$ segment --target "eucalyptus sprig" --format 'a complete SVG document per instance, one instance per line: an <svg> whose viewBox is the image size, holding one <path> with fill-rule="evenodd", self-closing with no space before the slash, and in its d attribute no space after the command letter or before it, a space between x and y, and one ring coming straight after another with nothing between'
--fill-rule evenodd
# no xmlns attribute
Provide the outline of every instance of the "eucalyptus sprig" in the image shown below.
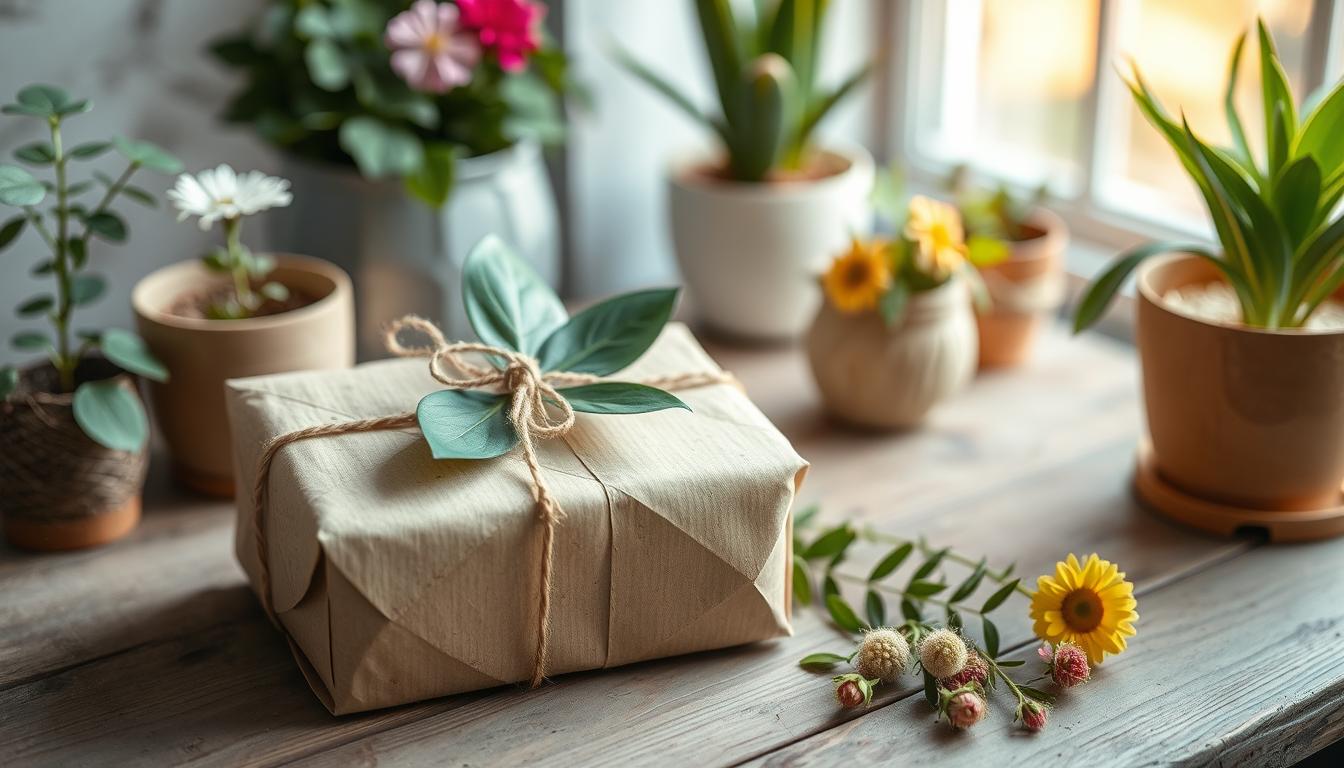
<svg viewBox="0 0 1344 768"><path fill-rule="evenodd" d="M471 250L463 265L463 299L472 328L484 343L533 357L541 374L555 371L606 376L626 368L648 350L670 318L678 293L677 289L653 289L616 296L571 316L545 282L499 238L488 235ZM512 394L446 389L424 396L416 410L419 424L435 458L486 459L507 453L520 441L507 415ZM600 414L637 414L673 408L690 409L677 396L657 388L633 382L603 381L555 390L577 412Z"/></svg>
<svg viewBox="0 0 1344 768"><path fill-rule="evenodd" d="M1076 310L1075 329L1082 330L1097 322L1130 273L1145 259L1165 251L1194 254L1216 267L1236 294L1245 325L1270 329L1301 327L1344 282L1344 220L1339 204L1344 197L1344 142L1339 141L1344 119L1344 79L1314 104L1295 105L1287 78L1263 21L1258 21L1259 57L1266 152L1262 160L1253 156L1234 99L1244 35L1236 42L1229 66L1225 110L1234 146L1215 147L1196 136L1182 114L1179 120L1167 115L1135 66L1128 85L1142 113L1165 138L1200 191L1222 247L1218 252L1197 244L1159 242L1142 245L1122 255L1091 286Z"/></svg>
<svg viewBox="0 0 1344 768"><path fill-rule="evenodd" d="M29 227L40 237L50 255L33 266L32 275L52 278L55 292L41 293L23 302L16 311L23 318L47 318L55 336L36 330L21 331L10 340L16 349L44 352L56 371L60 393L74 392L73 407L76 422L91 439L112 450L139 450L148 435L148 421L139 398L111 381L91 381L76 385L76 371L83 357L96 351L123 370L158 381L167 380L168 372L136 335L120 329L72 331L73 310L97 301L107 288L105 278L87 270L92 240L117 243L127 240L127 223L111 207L123 197L151 207L157 204L150 192L129 183L140 168L171 174L181 169L179 160L150 143L117 138L66 147L65 122L92 109L91 100L74 98L52 85L31 85L18 92L15 102L2 106L0 113L42 121L49 137L16 149L15 158L29 165L52 170L52 180L40 180L19 166L0 164L0 203L20 209L21 214L0 225L0 250L10 245ZM126 166L116 178L93 172L90 179L71 181L71 162L93 160L114 149L125 158ZM8 396L19 384L18 370L8 367L0 371L0 399ZM54 205L42 210L39 206L54 196Z"/></svg>

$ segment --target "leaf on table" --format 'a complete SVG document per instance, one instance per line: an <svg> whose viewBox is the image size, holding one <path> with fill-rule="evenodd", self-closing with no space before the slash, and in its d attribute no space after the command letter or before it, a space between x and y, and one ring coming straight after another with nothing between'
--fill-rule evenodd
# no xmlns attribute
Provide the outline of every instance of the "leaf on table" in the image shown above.
<svg viewBox="0 0 1344 768"><path fill-rule="evenodd" d="M855 612L841 596L832 594L827 596L826 604L832 620L840 627L852 633L859 633L865 628Z"/></svg>

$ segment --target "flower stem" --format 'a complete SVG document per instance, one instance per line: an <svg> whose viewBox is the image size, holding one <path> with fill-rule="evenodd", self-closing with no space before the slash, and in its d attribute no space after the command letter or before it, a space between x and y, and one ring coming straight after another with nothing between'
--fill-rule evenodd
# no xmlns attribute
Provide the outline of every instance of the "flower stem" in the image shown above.
<svg viewBox="0 0 1344 768"><path fill-rule="evenodd" d="M245 313L250 314L255 302L250 285L248 262L244 256L241 241L242 216L236 216L225 220L224 224L227 247L230 259L230 268L234 285L236 303Z"/></svg>
<svg viewBox="0 0 1344 768"><path fill-rule="evenodd" d="M980 653L980 657L984 660L992 672L1003 681L1017 698L1019 706L1024 705L1027 698L1022 692L1019 687L988 654Z"/></svg>
<svg viewBox="0 0 1344 768"><path fill-rule="evenodd" d="M871 543L887 544L894 546L910 544L918 549L922 555L927 557L938 551L923 541L914 541L878 531L868 526L860 530L860 538ZM944 552L944 559L950 560L969 568L976 568L980 562L949 549ZM986 568L985 576L996 583L1003 584L1009 582L1011 569L1007 568L997 571ZM1034 594L1019 582L1015 591L1028 597Z"/></svg>
<svg viewBox="0 0 1344 768"><path fill-rule="evenodd" d="M68 232L69 228L68 193L66 181L66 157L63 148L59 117L53 116L49 121L54 160L57 203L56 209L57 229L53 251L53 263L57 281L57 308L52 318L57 338L57 348L52 360L58 372L61 391L68 392L74 389L74 378L79 359L70 352L69 319L72 309L72 283L71 266L68 260Z"/></svg>
<svg viewBox="0 0 1344 768"><path fill-rule="evenodd" d="M928 603L946 608L955 608L956 610L983 616L984 614L979 610L932 597L915 597L910 595L904 590L879 583L873 583L864 578L834 571L833 575L837 578L854 583L862 583L878 591L908 599L912 601Z"/></svg>

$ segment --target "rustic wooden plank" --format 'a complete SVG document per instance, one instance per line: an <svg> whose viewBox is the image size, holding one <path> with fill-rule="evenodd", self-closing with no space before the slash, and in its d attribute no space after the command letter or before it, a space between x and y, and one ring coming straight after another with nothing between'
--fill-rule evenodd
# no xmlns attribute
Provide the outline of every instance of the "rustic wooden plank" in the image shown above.
<svg viewBox="0 0 1344 768"><path fill-rule="evenodd" d="M1046 731L1033 737L1012 724L1006 697L999 698L992 719L976 727L973 734L957 734L933 722L932 711L920 696L912 696L762 757L756 764L772 766L870 764L897 753L911 765L930 759L965 765L1004 764L1086 764L1290 765L1344 736L1344 592L1337 568L1344 559L1344 540L1305 546L1262 547L1245 556L1208 569L1141 599L1138 639L1125 654L1105 662L1088 685L1063 695Z"/></svg>

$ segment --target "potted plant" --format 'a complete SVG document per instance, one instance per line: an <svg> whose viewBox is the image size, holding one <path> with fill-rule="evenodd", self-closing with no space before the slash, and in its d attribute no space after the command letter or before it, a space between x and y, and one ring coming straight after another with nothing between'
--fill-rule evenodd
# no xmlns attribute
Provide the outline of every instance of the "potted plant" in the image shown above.
<svg viewBox="0 0 1344 768"><path fill-rule="evenodd" d="M706 113L668 82L624 52L618 55L625 67L715 134L722 147L716 156L695 158L671 169L669 179L672 232L679 265L699 314L711 326L735 336L763 339L793 339L804 331L819 301L811 279L853 234L867 234L872 224L866 198L874 179L873 160L862 147L822 148L814 143L814 131L827 114L865 79L866 67L831 88L819 86L816 75L826 4L823 0L779 0L757 3L755 18L740 18L729 0L697 0L698 19L718 95L719 113Z"/></svg>
<svg viewBox="0 0 1344 768"><path fill-rule="evenodd" d="M249 28L212 44L214 58L243 73L243 86L223 115L227 121L249 125L284 154L283 175L293 180L296 204L270 220L270 242L279 249L324 254L357 276L361 346L366 352L381 352L382 326L409 311L439 320L451 337L466 338L472 334L459 299L462 261L471 245L490 232L502 236L554 287L560 279L558 216L539 145L557 143L565 135L559 98L573 89L564 53L544 36L540 26L546 7L530 0L338 0L274 0Z"/></svg>
<svg viewBox="0 0 1344 768"><path fill-rule="evenodd" d="M980 291L975 271L968 261L962 226L956 208L946 203L916 195L910 202L894 239L865 242L855 238L847 251L835 259L822 279L824 299L805 341L813 375L827 410L846 422L873 428L903 428L918 424L936 403L965 385L976 372L977 334L968 290Z"/></svg>
<svg viewBox="0 0 1344 768"><path fill-rule="evenodd" d="M1126 253L1093 283L1077 308L1076 327L1081 330L1096 322L1130 272L1139 266L1137 330L1152 455L1141 462L1140 480L1154 481L1141 495L1156 500L1159 486L1172 492L1154 505L1191 523L1230 532L1238 519L1283 533L1288 522L1310 525L1315 533L1344 533L1344 503L1340 491L1344 468L1344 306L1340 303L1344 272L1344 219L1338 206L1344 194L1344 82L1298 109L1264 23L1259 24L1259 37L1266 152L1259 159L1250 152L1241 120L1232 104L1243 38L1232 53L1227 94L1227 116L1235 144L1230 148L1213 147L1161 107L1136 69L1128 84L1140 109L1172 147L1203 196L1221 247L1213 250L1198 244L1150 243Z"/></svg>
<svg viewBox="0 0 1344 768"><path fill-rule="evenodd" d="M1031 197L1017 195L1005 185L990 187L973 184L965 166L955 168L947 184L965 225L969 257L979 271L991 301L975 314L979 336L979 365L981 369L1018 366L1030 356L1036 337L1049 316L1061 306L1065 292L1064 253L1070 236L1063 220L1043 206L1049 188L1042 184Z"/></svg>
<svg viewBox="0 0 1344 768"><path fill-rule="evenodd" d="M169 374L136 335L120 329L74 329L74 311L95 301L105 292L106 279L90 269L90 255L98 242L125 242L128 227L112 206L125 198L152 205L155 198L130 182L140 168L170 173L180 169L180 162L150 143L118 139L67 145L66 119L90 111L93 103L47 85L31 85L19 91L15 102L0 108L4 114L37 119L46 124L50 138L20 147L14 156L30 165L51 169L52 181L40 181L19 166L0 164L0 204L19 209L20 214L0 225L0 250L14 243L27 228L45 245L46 256L32 266L32 275L51 279L52 290L27 299L16 309L20 317L34 321L45 319L52 332L32 328L18 332L10 342L18 349L42 354L46 360L20 369L5 367L0 370L0 503L6 538L17 546L42 550L74 549L110 542L132 530L140 518L140 495L148 460L148 421L136 387L136 375L163 382ZM73 164L95 159L113 149L125 157L125 169L115 178L95 171L94 179L72 180Z"/></svg>
<svg viewBox="0 0 1344 768"><path fill-rule="evenodd" d="M173 373L172 379L152 386L152 399L159 427L168 444L177 476L185 485L205 493L229 497L234 492L232 458L223 384L228 379L298 370L349 367L354 361L354 308L350 278L335 265L306 255L253 253L241 242L244 218L292 202L287 181L255 171L240 175L226 164L194 175L182 174L167 195L180 212L179 220L195 215L204 231L219 223L226 243L197 261L177 263L153 272L137 284L131 297L138 328L150 349Z"/></svg>

